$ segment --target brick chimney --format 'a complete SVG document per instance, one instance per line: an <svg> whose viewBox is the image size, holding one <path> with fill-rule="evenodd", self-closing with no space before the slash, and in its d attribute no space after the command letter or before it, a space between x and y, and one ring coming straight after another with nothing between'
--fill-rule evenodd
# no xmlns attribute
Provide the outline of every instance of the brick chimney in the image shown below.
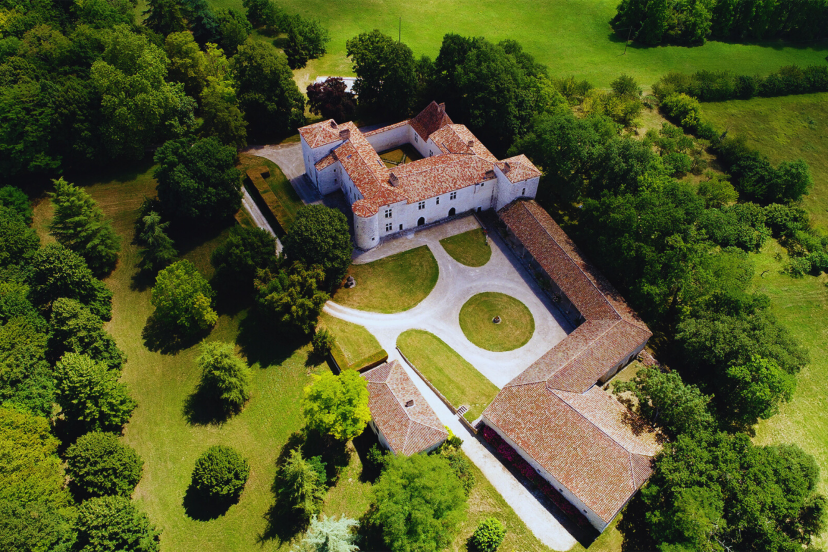
<svg viewBox="0 0 828 552"><path fill-rule="evenodd" d="M505 161L504 166L503 173L505 174L509 173L511 168L509 163Z"/></svg>
<svg viewBox="0 0 828 552"><path fill-rule="evenodd" d="M340 139L344 140L348 140L350 137L350 129L346 128L339 131L339 133Z"/></svg>
<svg viewBox="0 0 828 552"><path fill-rule="evenodd" d="M438 113L443 114L445 113L445 103L442 103L438 104Z"/></svg>
<svg viewBox="0 0 828 552"><path fill-rule="evenodd" d="M337 122L336 124L335 120L331 120L330 123L331 128L337 128Z"/></svg>
<svg viewBox="0 0 828 552"><path fill-rule="evenodd" d="M392 171L389 178L391 185L396 187L398 184L398 177Z"/></svg>
<svg viewBox="0 0 828 552"><path fill-rule="evenodd" d="M467 145L469 148L473 147L474 143L474 140L468 140Z"/></svg>

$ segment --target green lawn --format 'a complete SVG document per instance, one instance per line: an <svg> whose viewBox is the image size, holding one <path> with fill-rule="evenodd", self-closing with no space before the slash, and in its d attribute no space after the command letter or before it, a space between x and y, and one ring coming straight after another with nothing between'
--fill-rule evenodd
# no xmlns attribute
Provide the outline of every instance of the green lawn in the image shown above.
<svg viewBox="0 0 828 552"><path fill-rule="evenodd" d="M345 56L345 42L359 33L377 29L397 39L399 20L402 16L401 39L413 49L415 56L428 55L433 59L437 56L443 36L448 32L469 36L483 36L495 42L508 38L517 40L555 75L573 75L590 80L596 86L605 87L622 72L633 75L646 87L670 70L695 71L701 69L717 70L730 69L745 74L768 73L782 66L797 63L802 65L823 63L828 46L805 47L774 43L746 45L712 42L700 47L667 46L663 47L630 47L624 56L624 37L618 40L607 23L615 15L618 0L559 0L544 2L529 0L462 0L451 2L428 1L355 0L345 5L319 0L285 0L279 3L286 11L318 19L330 30L332 40L328 45L328 54L319 60L311 61L306 68L295 71L296 78L305 84L316 76L352 74L350 62ZM242 7L242 0L208 0L213 7Z"/></svg>
<svg viewBox="0 0 828 552"><path fill-rule="evenodd" d="M463 306L459 316L461 329L467 338L476 345L484 349L497 352L513 350L523 346L531 339L535 328L533 316L527 307L516 299L504 294L492 292L487 292L473 296ZM492 321L496 316L500 316L501 322L496 324Z"/></svg>
<svg viewBox="0 0 828 552"><path fill-rule="evenodd" d="M485 265L491 257L491 249L481 227L473 230L442 239L440 243L449 255L461 264L472 267L480 267Z"/></svg>
<svg viewBox="0 0 828 552"><path fill-rule="evenodd" d="M411 309L427 297L436 284L439 273L437 262L426 245L394 255L366 264L352 265L347 272L356 279L356 286L352 288L340 288L333 297L333 301L351 308L382 313L395 313Z"/></svg>
<svg viewBox="0 0 828 552"><path fill-rule="evenodd" d="M456 408L466 404L469 408L464 417L470 421L477 419L499 391L497 387L437 336L423 330L408 330L398 337L397 346L417 368Z"/></svg>
<svg viewBox="0 0 828 552"><path fill-rule="evenodd" d="M284 221L286 228L282 230L287 231L294 220L298 211L304 204L292 186L279 167L271 161L261 157L241 152L239 156L239 167L243 173L250 168L258 166L266 166L271 174L265 180L281 208L279 213L274 213L277 219Z"/></svg>
<svg viewBox="0 0 828 552"><path fill-rule="evenodd" d="M777 415L758 424L755 441L760 444L791 443L797 444L815 457L821 469L821 482L819 488L822 493L828 494L828 410L826 406L826 382L828 375L828 278L826 274L796 279L780 272L787 257L786 251L772 240L760 253L752 256L756 265L755 288L771 297L773 312L797 339L810 350L810 364L804 368L797 378L797 389L792 401L783 405ZM818 546L824 548L828 542L828 534L824 533ZM781 262L774 259L778 253L782 257Z"/></svg>
<svg viewBox="0 0 828 552"><path fill-rule="evenodd" d="M328 329L334 336L338 344L349 363L353 363L376 353L382 349L379 343L373 335L366 329L362 326L355 324L336 318L325 313L321 313L320 320L321 325Z"/></svg>
<svg viewBox="0 0 828 552"><path fill-rule="evenodd" d="M803 207L809 211L815 224L828 231L828 92L819 94L800 95L702 104L703 113L716 127L732 134L745 136L751 145L769 157L775 163L785 160L792 160L801 157L810 165L815 187L803 201Z"/></svg>

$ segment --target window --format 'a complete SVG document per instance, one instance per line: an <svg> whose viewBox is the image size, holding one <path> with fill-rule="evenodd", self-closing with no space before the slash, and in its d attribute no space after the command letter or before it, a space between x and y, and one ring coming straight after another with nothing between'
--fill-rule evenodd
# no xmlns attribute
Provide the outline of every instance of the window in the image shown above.
<svg viewBox="0 0 828 552"><path fill-rule="evenodd" d="M403 224L400 224L399 226L399 230L403 230Z"/></svg>
<svg viewBox="0 0 828 552"><path fill-rule="evenodd" d="M418 210L422 210L425 209L425 201L422 201L418 203Z"/></svg>
<svg viewBox="0 0 828 552"><path fill-rule="evenodd" d="M450 194L450 198L448 199L452 200L456 199L457 193L458 192L451 192Z"/></svg>
<svg viewBox="0 0 828 552"><path fill-rule="evenodd" d="M391 223L386 223L386 224L385 228L386 232L390 232L392 230L393 226L393 224Z"/></svg>
<svg viewBox="0 0 828 552"><path fill-rule="evenodd" d="M480 184L481 188L484 187L485 183L482 183Z"/></svg>
<svg viewBox="0 0 828 552"><path fill-rule="evenodd" d="M384 217L387 218L392 218L392 209L386 209L384 213Z"/></svg>
<svg viewBox="0 0 828 552"><path fill-rule="evenodd" d="M524 187L521 195L525 195L526 191L526 190Z"/></svg>
<svg viewBox="0 0 828 552"><path fill-rule="evenodd" d="M438 206L440 202L440 198L438 196L436 199L436 203Z"/></svg>
<svg viewBox="0 0 828 552"><path fill-rule="evenodd" d="M416 133L415 134L415 142L418 142L418 137Z"/></svg>

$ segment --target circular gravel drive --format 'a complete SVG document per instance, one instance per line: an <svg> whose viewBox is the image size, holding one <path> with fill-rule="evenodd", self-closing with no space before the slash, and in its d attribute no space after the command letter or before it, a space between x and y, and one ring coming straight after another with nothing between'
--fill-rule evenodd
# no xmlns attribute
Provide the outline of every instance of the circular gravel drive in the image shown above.
<svg viewBox="0 0 828 552"><path fill-rule="evenodd" d="M517 349L528 343L534 333L535 327L534 319L529 309L521 302L505 294L493 292L487 292L472 296L462 307L459 317L460 326L466 338L474 344L483 349L496 352L509 351ZM500 318L498 323L493 322L496 316Z"/></svg>

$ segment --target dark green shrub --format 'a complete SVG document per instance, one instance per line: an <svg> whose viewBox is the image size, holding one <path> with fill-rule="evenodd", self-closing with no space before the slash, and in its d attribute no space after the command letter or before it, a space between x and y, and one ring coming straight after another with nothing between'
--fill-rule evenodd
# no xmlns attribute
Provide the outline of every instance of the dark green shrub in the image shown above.
<svg viewBox="0 0 828 552"><path fill-rule="evenodd" d="M500 521L492 517L482 519L471 538L471 542L472 546L481 552L495 552L502 543L506 534L506 530Z"/></svg>
<svg viewBox="0 0 828 552"><path fill-rule="evenodd" d="M321 358L326 357L330 352L334 344L335 340L334 336L330 332L325 329L320 329L315 334L312 340L312 345L314 354Z"/></svg>
<svg viewBox="0 0 828 552"><path fill-rule="evenodd" d="M237 498L243 489L249 476L250 467L247 461L233 448L221 445L214 445L208 449L197 459L192 478L192 483L198 492L207 498L219 500L231 500Z"/></svg>
<svg viewBox="0 0 828 552"><path fill-rule="evenodd" d="M141 478L143 462L133 448L125 444L114 433L90 432L80 437L66 452L67 472L75 486L82 496L96 496L117 495L129 497Z"/></svg>
<svg viewBox="0 0 828 552"><path fill-rule="evenodd" d="M79 506L75 527L77 539L72 550L87 552L101 552L119 550L134 552L158 552L160 548L159 539L160 533L151 524L146 514L139 510L128 498L115 496L88 499Z"/></svg>

